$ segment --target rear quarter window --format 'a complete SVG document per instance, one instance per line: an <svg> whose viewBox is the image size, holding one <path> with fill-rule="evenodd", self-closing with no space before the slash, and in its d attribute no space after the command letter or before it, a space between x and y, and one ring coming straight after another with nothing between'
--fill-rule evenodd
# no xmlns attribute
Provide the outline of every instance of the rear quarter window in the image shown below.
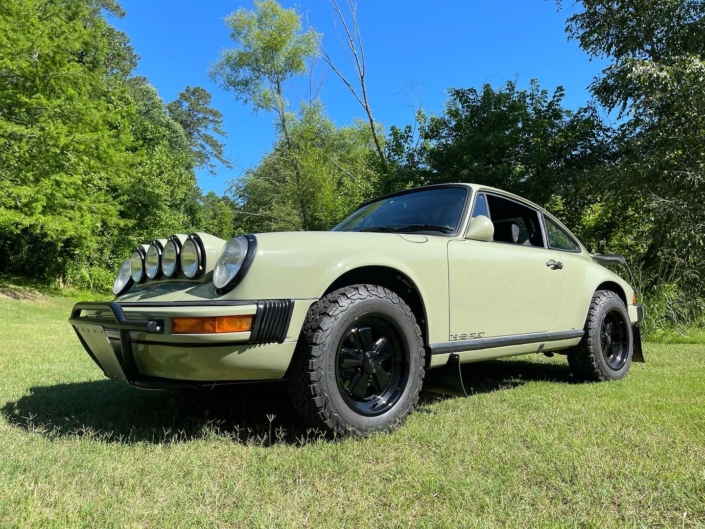
<svg viewBox="0 0 705 529"><path fill-rule="evenodd" d="M579 251L580 249L578 243L553 221L544 215L544 217L548 242L550 248L552 249L570 251Z"/></svg>

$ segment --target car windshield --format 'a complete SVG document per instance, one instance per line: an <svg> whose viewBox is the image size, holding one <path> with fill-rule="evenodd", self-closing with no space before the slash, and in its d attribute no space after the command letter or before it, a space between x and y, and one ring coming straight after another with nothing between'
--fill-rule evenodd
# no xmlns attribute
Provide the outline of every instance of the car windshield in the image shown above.
<svg viewBox="0 0 705 529"><path fill-rule="evenodd" d="M412 232L453 233L457 230L469 190L462 187L443 187L409 192L401 195L384 198L361 207L335 227L332 231Z"/></svg>

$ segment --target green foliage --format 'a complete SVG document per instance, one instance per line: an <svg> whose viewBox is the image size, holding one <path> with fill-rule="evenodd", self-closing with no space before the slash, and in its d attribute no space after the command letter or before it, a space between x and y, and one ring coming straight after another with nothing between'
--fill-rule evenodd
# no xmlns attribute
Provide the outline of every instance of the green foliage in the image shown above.
<svg viewBox="0 0 705 529"><path fill-rule="evenodd" d="M136 106L136 116L132 124L134 170L125 184L120 198L122 209L128 217L126 235L130 240L147 241L158 236L164 237L179 230L190 222L183 210L196 183L190 146L181 126L170 117L163 102L159 97L157 91L142 78L130 79L130 92Z"/></svg>
<svg viewBox="0 0 705 529"><path fill-rule="evenodd" d="M112 294L113 283L115 279L115 271L104 267L87 265L82 261L74 261L69 264L65 273L64 282L64 286L82 291L87 291L105 294Z"/></svg>
<svg viewBox="0 0 705 529"><path fill-rule="evenodd" d="M192 150L195 166L199 168L207 168L211 174L215 174L211 159L214 158L227 168L233 167L225 157L223 150L224 145L215 138L210 131L222 137L227 137L223 127L223 117L221 112L210 107L212 96L204 89L200 87L187 87L176 100L169 103L166 108L171 118L181 126Z"/></svg>
<svg viewBox="0 0 705 529"><path fill-rule="evenodd" d="M327 118L321 105L317 103L303 108L290 129L291 150L282 136L274 148L255 169L249 171L240 179L232 182L230 192L238 206L236 215L247 231L289 231L303 228L303 211L310 211L309 230L328 230L363 201L372 196L376 175L368 163L374 151L369 127L361 122L349 127L337 127ZM297 175L291 163L294 156L302 176Z"/></svg>
<svg viewBox="0 0 705 529"><path fill-rule="evenodd" d="M131 76L137 61L126 35L112 28L103 17L107 14L122 16L120 5L112 1L76 0L6 0L0 4L0 251L4 257L0 265L0 273L15 273L102 290L107 290L114 270L134 244L191 228L200 214L192 199L197 190L194 168L207 165L211 157L222 159L222 147L209 132L221 134L222 115L209 107L210 95L200 87L189 88L167 108L147 79Z"/></svg>
<svg viewBox="0 0 705 529"><path fill-rule="evenodd" d="M211 69L211 76L223 88L234 92L236 98L252 105L254 110L274 111L281 116L286 112L287 106L283 95L284 84L293 77L305 73L308 60L317 54L315 34L311 29L301 33L302 24L300 16L295 9L285 9L275 0L255 0L255 10L241 8L226 18L226 24L231 32L231 38L238 47L223 51L221 58Z"/></svg>
<svg viewBox="0 0 705 529"><path fill-rule="evenodd" d="M212 191L203 196L197 198L197 206L195 215L192 221L195 231L205 232L219 237L226 240L231 238L236 235L234 223L234 206L229 198L225 197L219 197Z"/></svg>
<svg viewBox="0 0 705 529"><path fill-rule="evenodd" d="M277 155L293 170L293 185L286 188L293 197L301 217L301 227L306 230L312 229L315 224L315 213L308 208L309 179L303 172L296 147L291 136L292 118L285 92L287 81L304 73L307 68L307 61L317 55L316 33L311 29L301 33L301 17L295 9L285 9L275 0L255 0L255 11L242 8L226 18L226 23L231 30L231 38L236 45L235 49L225 50L221 58L211 69L211 77L225 89L234 92L236 98L246 103L252 103L254 111L262 110L275 112L278 118L278 127L284 139ZM279 216L278 210L272 214Z"/></svg>
<svg viewBox="0 0 705 529"><path fill-rule="evenodd" d="M618 109L622 119L615 137L616 156L613 164L604 168L596 185L603 190L602 212L592 223L598 230L605 245L624 248L642 275L645 294L651 292L656 318L664 324L679 325L686 319L702 318L702 301L705 296L702 280L705 269L705 154L701 146L705 143L705 86L702 81L705 71L705 6L701 1L669 0L655 2L651 0L606 1L582 0L583 10L568 19L567 32L591 55L611 58L612 62L593 83L591 88L597 100L609 110Z"/></svg>
<svg viewBox="0 0 705 529"><path fill-rule="evenodd" d="M474 89L452 89L443 115L427 117L419 115L419 136L415 143L411 129L393 129L387 147L388 157L396 171L390 190L413 185L454 182L473 182L502 188L544 205L554 196L566 194L582 185L588 172L606 160L610 154L610 130L603 124L594 108L588 107L574 113L562 107L563 89L559 87L551 97L534 79L527 90L519 90L512 80L499 90L485 84L481 91Z"/></svg>
<svg viewBox="0 0 705 529"><path fill-rule="evenodd" d="M33 259L37 250L42 250L47 272L59 273L76 252L86 251L97 244L101 235L119 227L118 209L111 196L111 186L128 175L129 122L133 109L126 87L120 78L120 70L129 69L134 57L123 36L110 28L98 14L97 5L81 0L59 0L50 2L37 0L6 0L0 7L0 178L0 246L15 257L6 267L20 271L29 263L17 257L26 249L24 241L31 240L36 252L28 251L27 258Z"/></svg>

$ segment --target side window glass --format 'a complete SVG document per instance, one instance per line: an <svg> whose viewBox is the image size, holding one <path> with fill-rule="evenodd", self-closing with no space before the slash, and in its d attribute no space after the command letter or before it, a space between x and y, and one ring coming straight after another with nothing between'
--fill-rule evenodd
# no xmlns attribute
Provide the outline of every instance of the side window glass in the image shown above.
<svg viewBox="0 0 705 529"><path fill-rule="evenodd" d="M534 209L517 201L491 194L487 194L486 199L486 205L489 210L495 229L493 240L494 242L544 248L544 241L539 219L539 213Z"/></svg>
<svg viewBox="0 0 705 529"><path fill-rule="evenodd" d="M496 231L507 234L511 231L512 240L517 244L523 244L530 239L530 231L527 225L526 219L522 217L515 217L501 220L494 223Z"/></svg>
<svg viewBox="0 0 705 529"><path fill-rule="evenodd" d="M483 194L478 194L476 198L474 207L472 215L473 218L482 215L489 217L485 195Z"/></svg>
<svg viewBox="0 0 705 529"><path fill-rule="evenodd" d="M576 242L571 239L560 227L551 220L544 216L548 240L550 248L559 250L578 251L579 247Z"/></svg>

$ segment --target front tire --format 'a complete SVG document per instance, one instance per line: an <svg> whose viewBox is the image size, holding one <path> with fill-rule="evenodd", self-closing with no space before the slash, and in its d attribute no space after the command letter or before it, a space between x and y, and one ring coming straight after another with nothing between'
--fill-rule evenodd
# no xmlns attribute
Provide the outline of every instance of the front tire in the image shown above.
<svg viewBox="0 0 705 529"><path fill-rule="evenodd" d="M420 329L410 308L397 294L380 286L368 285L356 285L335 291L314 304L309 311L288 375L289 392L295 408L301 417L310 424L334 435L364 434L379 430L388 430L404 421L418 401L424 375L424 349Z"/></svg>
<svg viewBox="0 0 705 529"><path fill-rule="evenodd" d="M627 309L622 299L615 293L611 291L597 291L593 296L584 328L585 334L581 342L568 352L568 361L575 377L582 380L598 381L617 380L624 378L628 371L632 362L633 350L633 338L631 325Z"/></svg>

